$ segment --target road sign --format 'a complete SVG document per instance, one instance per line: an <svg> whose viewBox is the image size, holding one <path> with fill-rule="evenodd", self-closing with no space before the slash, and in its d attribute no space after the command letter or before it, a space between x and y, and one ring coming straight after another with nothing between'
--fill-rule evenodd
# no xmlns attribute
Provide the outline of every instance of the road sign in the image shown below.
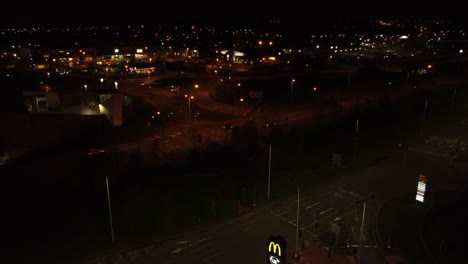
<svg viewBox="0 0 468 264"><path fill-rule="evenodd" d="M337 153L332 153L332 164L338 167L342 166L341 165L341 154Z"/></svg>
<svg viewBox="0 0 468 264"><path fill-rule="evenodd" d="M426 176L422 174L420 174L418 180L417 191L416 196L416 200L420 202L424 202L424 198L426 190L426 184L428 180Z"/></svg>

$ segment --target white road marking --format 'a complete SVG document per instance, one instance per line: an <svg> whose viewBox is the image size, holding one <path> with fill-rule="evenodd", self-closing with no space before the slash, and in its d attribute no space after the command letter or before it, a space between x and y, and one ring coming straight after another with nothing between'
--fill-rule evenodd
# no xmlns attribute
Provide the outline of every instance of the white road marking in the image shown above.
<svg viewBox="0 0 468 264"><path fill-rule="evenodd" d="M445 155L429 151L426 151L418 149L412 148L407 148L410 150L423 153L433 155L442 157L446 158L450 158L450 156Z"/></svg>
<svg viewBox="0 0 468 264"><path fill-rule="evenodd" d="M322 215L334 209L332 208L330 208L326 210L319 213L319 215Z"/></svg>
<svg viewBox="0 0 468 264"><path fill-rule="evenodd" d="M206 262L223 254L224 254L224 251L222 251L220 252L215 254L204 259L202 259L202 262Z"/></svg>
<svg viewBox="0 0 468 264"><path fill-rule="evenodd" d="M326 216L326 217L330 217L333 216L333 215L338 213L338 211L336 211L332 213Z"/></svg>
<svg viewBox="0 0 468 264"><path fill-rule="evenodd" d="M342 219L347 216L353 213L355 213L355 210L351 210L353 211L348 211L350 212L346 213L345 214L340 216L341 220Z"/></svg>
<svg viewBox="0 0 468 264"><path fill-rule="evenodd" d="M312 205L308 206L305 208L306 210L311 208L315 206L320 204L320 202L318 202Z"/></svg>
<svg viewBox="0 0 468 264"><path fill-rule="evenodd" d="M193 253L200 250L210 246L214 243L208 243L200 247L196 248L191 251L191 253Z"/></svg>

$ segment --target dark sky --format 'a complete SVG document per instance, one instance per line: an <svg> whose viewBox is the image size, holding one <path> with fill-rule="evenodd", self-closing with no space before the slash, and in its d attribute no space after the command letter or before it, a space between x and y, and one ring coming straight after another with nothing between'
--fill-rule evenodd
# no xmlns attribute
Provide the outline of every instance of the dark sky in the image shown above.
<svg viewBox="0 0 468 264"><path fill-rule="evenodd" d="M270 19L277 19L299 22L316 21L325 22L338 18L354 19L383 18L437 18L462 19L465 11L455 0L441 1L434 1L435 5L429 1L423 2L418 5L412 1L371 1L367 3L355 1L340 2L331 0L321 2L313 1L270 1L262 3L255 1L248 1L244 0L207 3L200 1L120 1L108 2L84 0L82 1L70 1L49 3L45 1L30 2L18 1L9 2L9 8L2 8L3 12L0 16L0 22L2 26L14 25L69 24L95 24L121 23L123 24L145 22L156 23L178 23L213 22L220 21L232 24Z"/></svg>

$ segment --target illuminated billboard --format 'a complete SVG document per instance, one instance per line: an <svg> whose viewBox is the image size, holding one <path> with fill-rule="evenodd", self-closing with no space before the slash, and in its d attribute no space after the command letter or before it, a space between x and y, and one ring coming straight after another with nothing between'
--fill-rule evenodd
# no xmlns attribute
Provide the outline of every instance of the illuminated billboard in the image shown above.
<svg viewBox="0 0 468 264"><path fill-rule="evenodd" d="M267 264L279 264L286 263L287 250L286 249L286 240L283 238L279 236L271 236L267 241Z"/></svg>
<svg viewBox="0 0 468 264"><path fill-rule="evenodd" d="M426 190L427 177L421 174L420 173L418 180L417 191L416 196L416 200L422 202L424 202L424 198Z"/></svg>

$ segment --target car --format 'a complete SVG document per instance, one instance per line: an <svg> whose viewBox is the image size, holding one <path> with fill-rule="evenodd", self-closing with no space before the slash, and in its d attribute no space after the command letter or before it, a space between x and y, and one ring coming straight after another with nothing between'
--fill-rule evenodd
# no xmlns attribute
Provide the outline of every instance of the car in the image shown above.
<svg viewBox="0 0 468 264"><path fill-rule="evenodd" d="M180 86L171 86L170 91L173 92L179 92L180 90Z"/></svg>
<svg viewBox="0 0 468 264"><path fill-rule="evenodd" d="M266 127L272 127L276 125L276 123L272 122L265 122L264 125Z"/></svg>
<svg viewBox="0 0 468 264"><path fill-rule="evenodd" d="M233 126L229 124L225 124L227 125L220 127L224 130L230 130L234 127Z"/></svg>
<svg viewBox="0 0 468 264"><path fill-rule="evenodd" d="M105 152L103 149L99 149L93 148L94 149L90 149L88 152L88 154L89 156L101 154Z"/></svg>

